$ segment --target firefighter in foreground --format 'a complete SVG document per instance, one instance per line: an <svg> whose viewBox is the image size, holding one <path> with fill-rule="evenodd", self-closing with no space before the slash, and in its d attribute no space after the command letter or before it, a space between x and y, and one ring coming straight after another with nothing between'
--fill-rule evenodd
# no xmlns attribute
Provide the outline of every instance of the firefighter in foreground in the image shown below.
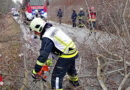
<svg viewBox="0 0 130 90"><path fill-rule="evenodd" d="M93 6L91 7L90 8L88 16L89 23L90 29L90 35L93 31L96 35L96 29L95 31L96 27L96 12L94 7Z"/></svg>
<svg viewBox="0 0 130 90"><path fill-rule="evenodd" d="M39 33L40 38L42 42L41 45L40 54L37 60L35 67L33 71L32 77L35 79L37 79L38 75L37 73L41 70L42 66L47 62L48 56L51 53L55 53L53 54L59 55L59 57L55 66L53 70L51 81L52 89L61 90L63 90L62 85L63 79L66 74L66 72L69 76L69 81L72 85L76 87L79 86L78 78L77 73L75 67L75 60L78 56L78 52L76 47L74 43L70 37L68 36L60 29L52 26L52 24L48 23L47 23L43 20L39 18L34 18L30 24L30 29Z"/></svg>

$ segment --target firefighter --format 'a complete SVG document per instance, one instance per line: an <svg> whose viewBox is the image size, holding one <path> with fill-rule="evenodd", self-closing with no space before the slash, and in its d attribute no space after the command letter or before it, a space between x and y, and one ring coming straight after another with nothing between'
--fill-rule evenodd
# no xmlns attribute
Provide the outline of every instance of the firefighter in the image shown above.
<svg viewBox="0 0 130 90"><path fill-rule="evenodd" d="M39 12L36 8L35 13L35 17L39 17Z"/></svg>
<svg viewBox="0 0 130 90"><path fill-rule="evenodd" d="M96 33L96 29L95 31L96 27L96 14L95 9L92 5L92 8L91 6L89 12L88 17L90 29L90 35L94 29L94 31L95 35Z"/></svg>
<svg viewBox="0 0 130 90"><path fill-rule="evenodd" d="M2 79L2 74L0 74L0 86L3 86L4 84L3 80Z"/></svg>
<svg viewBox="0 0 130 90"><path fill-rule="evenodd" d="M71 16L72 21L73 25L71 26L76 27L76 22L77 14L75 10L73 10L73 12Z"/></svg>
<svg viewBox="0 0 130 90"><path fill-rule="evenodd" d="M85 16L85 11L84 13L83 8L80 8L80 10L78 14L79 26L81 29L84 25L83 24L83 20Z"/></svg>
<svg viewBox="0 0 130 90"><path fill-rule="evenodd" d="M59 24L61 24L62 16L63 18L63 13L61 9L59 9L57 15L59 20Z"/></svg>
<svg viewBox="0 0 130 90"><path fill-rule="evenodd" d="M63 79L66 74L66 72L69 76L69 81L74 87L79 86L78 76L76 71L75 64L75 60L78 56L78 52L74 42L73 42L71 38L67 35L60 29L55 27L51 24L46 22L40 18L34 18L30 24L30 27L31 31L35 31L39 33L40 34L40 38L42 42L40 52L40 54L35 65L35 68L33 70L32 76L35 80L38 76L38 74L37 74L41 69L45 62L47 62L48 56L51 52L52 53L59 56L59 57L53 70L51 81L51 83L52 89L61 90L63 90L62 85Z"/></svg>

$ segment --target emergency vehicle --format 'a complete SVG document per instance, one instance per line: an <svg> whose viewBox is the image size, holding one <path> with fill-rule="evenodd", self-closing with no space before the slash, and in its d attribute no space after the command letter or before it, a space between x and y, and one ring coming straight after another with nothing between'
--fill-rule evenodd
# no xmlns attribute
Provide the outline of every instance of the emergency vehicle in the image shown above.
<svg viewBox="0 0 130 90"><path fill-rule="evenodd" d="M34 17L35 19L35 16L37 12L36 12L37 10L39 15L42 19L43 18L47 19L47 5L49 5L49 0L23 0L23 4L22 2L24 11L25 18L28 22L29 21L33 19Z"/></svg>

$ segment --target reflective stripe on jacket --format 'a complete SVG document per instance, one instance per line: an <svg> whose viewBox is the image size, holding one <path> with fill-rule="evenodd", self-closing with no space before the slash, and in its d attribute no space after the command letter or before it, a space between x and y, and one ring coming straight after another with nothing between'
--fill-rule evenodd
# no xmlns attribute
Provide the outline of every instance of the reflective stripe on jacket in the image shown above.
<svg viewBox="0 0 130 90"><path fill-rule="evenodd" d="M61 29L53 27L52 27L48 29L47 29L44 35L42 36L45 37L46 37L52 40L56 48L65 54L71 54L75 52L76 50L76 45L75 44L70 37L65 34Z"/></svg>

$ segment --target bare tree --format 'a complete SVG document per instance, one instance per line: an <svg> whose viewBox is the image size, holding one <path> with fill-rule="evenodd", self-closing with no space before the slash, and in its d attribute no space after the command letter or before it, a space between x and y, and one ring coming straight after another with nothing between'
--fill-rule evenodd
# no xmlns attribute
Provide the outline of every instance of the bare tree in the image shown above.
<svg viewBox="0 0 130 90"><path fill-rule="evenodd" d="M115 41L106 42L106 44L104 43L100 44L98 38L100 38L103 36L95 37L95 40L98 46L97 48L101 48L104 50L102 51L101 49L99 50L103 52L97 53L97 60L98 64L97 71L97 77L100 84L103 90L108 90L108 87L110 90L112 89L112 85L109 83L112 82L116 84L116 88L118 88L118 90L122 90L124 88L124 84L126 89L127 86L128 88L128 84L126 83L126 85L125 86L125 82L127 82L128 79L129 81L128 77L130 76L130 71L128 68L130 65L129 57L130 53L130 43L129 45L130 39L130 32L128 28L127 18L126 17L126 13L128 10L128 6L129 0L126 0L119 3L118 2L117 4L118 0L113 0L112 4L109 0L109 2L106 0L102 0L102 7L103 7L102 11L104 11L105 15L106 16L102 16L103 13L100 13L100 18L99 18L102 25L103 25L103 29L109 34L110 39L112 39ZM90 5L89 4L89 0L85 0L87 7L92 6ZM115 80L111 77L115 77L120 76L116 79L118 80ZM114 32L115 33L110 32L110 29L113 30ZM119 6L122 5L122 7L118 7L117 9L117 6ZM122 83L118 83L119 80ZM110 26L110 28L108 26L107 25L111 25ZM106 23L104 24L109 23L106 25L103 24ZM108 20L108 22L105 21ZM106 17L108 18L103 18ZM102 20L105 19L107 20ZM117 68L119 69L114 69ZM124 78L121 77L123 76ZM104 19L101 19L102 18ZM107 41L107 38L106 39ZM121 80L122 79L124 80Z"/></svg>

